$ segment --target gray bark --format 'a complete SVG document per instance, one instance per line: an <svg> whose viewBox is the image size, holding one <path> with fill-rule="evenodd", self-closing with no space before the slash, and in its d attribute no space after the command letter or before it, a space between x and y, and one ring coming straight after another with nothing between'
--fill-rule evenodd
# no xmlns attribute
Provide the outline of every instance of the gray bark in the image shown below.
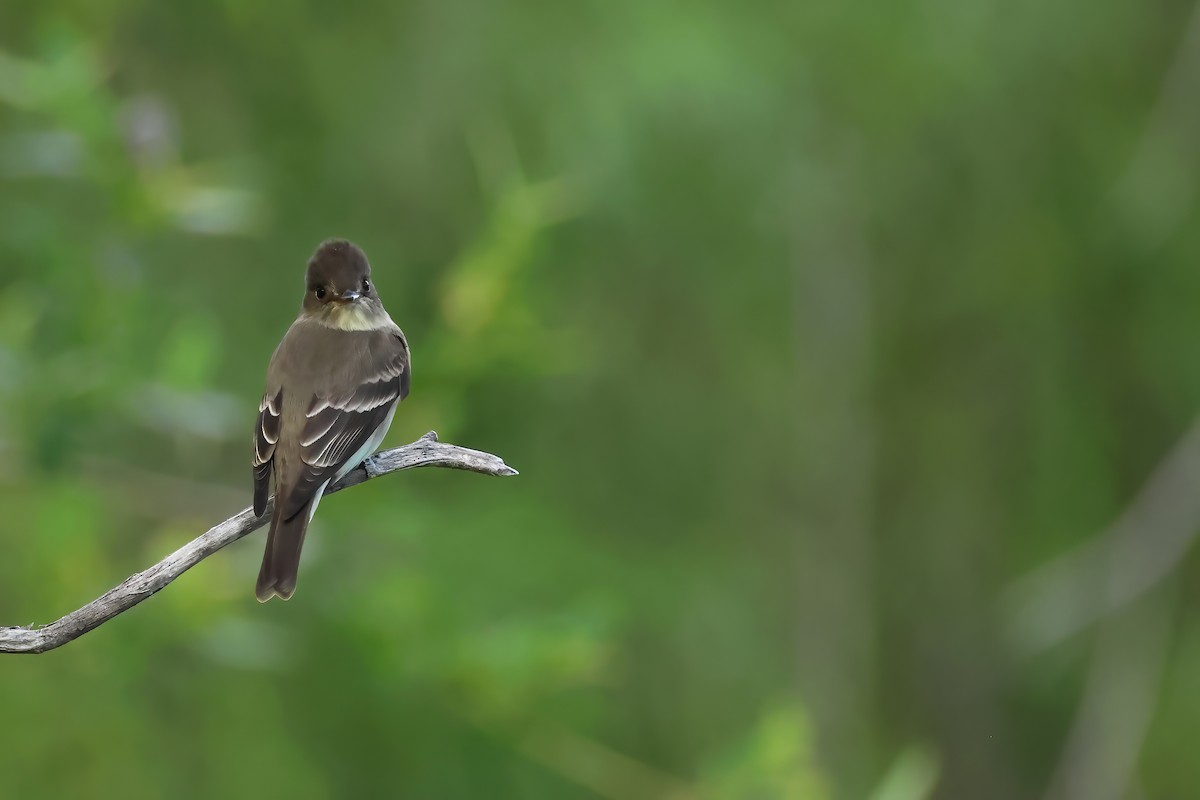
<svg viewBox="0 0 1200 800"><path fill-rule="evenodd" d="M189 569L222 548L267 524L273 510L273 498L264 515L256 518L249 507L220 523L149 568L133 575L95 600L47 625L39 627L0 627L0 653L41 653L57 648L85 634L156 593ZM439 442L436 433L431 431L413 443L373 455L325 492L330 494L391 472L429 466L466 470L494 476L510 476L519 474L496 455Z"/></svg>

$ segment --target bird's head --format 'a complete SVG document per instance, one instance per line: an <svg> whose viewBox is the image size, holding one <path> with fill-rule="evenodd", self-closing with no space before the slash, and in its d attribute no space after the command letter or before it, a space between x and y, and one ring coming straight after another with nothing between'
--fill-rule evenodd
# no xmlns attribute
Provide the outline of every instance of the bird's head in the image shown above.
<svg viewBox="0 0 1200 800"><path fill-rule="evenodd" d="M309 261L306 276L306 288L302 314L313 317L329 327L344 330L372 330L390 322L372 282L370 265L362 249L347 240L327 240L319 246Z"/></svg>

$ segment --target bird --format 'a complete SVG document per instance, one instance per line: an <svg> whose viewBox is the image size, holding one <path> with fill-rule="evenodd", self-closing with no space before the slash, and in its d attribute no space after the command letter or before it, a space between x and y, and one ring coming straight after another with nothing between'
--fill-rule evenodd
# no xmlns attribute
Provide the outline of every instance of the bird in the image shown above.
<svg viewBox="0 0 1200 800"><path fill-rule="evenodd" d="M323 241L307 263L302 308L270 358L255 431L253 460L253 512L259 518L266 512L273 477L275 502L255 594L260 603L277 596L288 601L295 591L301 551L308 526L327 487L350 472L379 447L390 426L399 403L409 394L411 375L409 347L405 335L386 311L371 278L371 268L363 249L343 238Z"/></svg>

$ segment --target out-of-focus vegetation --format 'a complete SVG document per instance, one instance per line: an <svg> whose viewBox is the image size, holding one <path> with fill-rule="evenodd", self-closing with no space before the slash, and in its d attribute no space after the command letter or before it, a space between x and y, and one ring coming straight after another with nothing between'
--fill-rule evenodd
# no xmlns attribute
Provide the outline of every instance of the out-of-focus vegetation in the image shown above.
<svg viewBox="0 0 1200 800"><path fill-rule="evenodd" d="M346 236L365 246L384 300L413 345L414 385L388 440L399 444L425 432L501 454L523 474L505 482L427 470L387 478L326 501L313 527L295 600L261 606L252 598L261 534L215 555L159 595L64 649L39 658L0 657L0 784L4 797L266 797L828 799L1185 797L1200 783L1200 762L1187 752L1200 715L1200 629L1191 543L1200 525L1200 436L1188 434L1200 395L1200 245L1196 210L1200 25L1181 3L656 3L270 2L4 2L0 26L0 624L50 622L250 502L250 433L267 358L299 305L305 259L323 237Z"/></svg>

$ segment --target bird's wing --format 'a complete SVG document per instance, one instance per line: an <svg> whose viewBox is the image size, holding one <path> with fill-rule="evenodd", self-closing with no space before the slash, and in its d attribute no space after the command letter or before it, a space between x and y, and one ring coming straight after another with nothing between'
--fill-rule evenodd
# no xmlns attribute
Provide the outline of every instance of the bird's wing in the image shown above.
<svg viewBox="0 0 1200 800"><path fill-rule="evenodd" d="M299 442L299 454L304 466L295 470L281 510L286 521L300 512L322 484L334 478L370 441L387 419L394 405L408 394L410 378L409 353L403 334L397 330L380 332L356 356L357 364L353 370L354 379L348 388L343 381L338 388L326 388L313 394L306 410Z"/></svg>
<svg viewBox="0 0 1200 800"><path fill-rule="evenodd" d="M270 489L270 480L274 453L280 434L283 392L281 388L273 394L269 391L265 393L260 404L258 423L255 431L253 464L254 476L254 514L260 517L265 511Z"/></svg>

